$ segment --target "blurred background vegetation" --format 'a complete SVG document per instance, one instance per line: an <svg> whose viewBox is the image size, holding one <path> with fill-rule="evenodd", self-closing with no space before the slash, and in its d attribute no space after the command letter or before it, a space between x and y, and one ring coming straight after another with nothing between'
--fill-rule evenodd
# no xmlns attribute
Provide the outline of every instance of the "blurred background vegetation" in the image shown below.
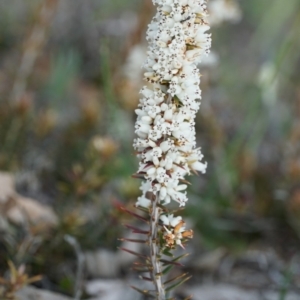
<svg viewBox="0 0 300 300"><path fill-rule="evenodd" d="M154 12L150 0L113 1L109 0L9 0L0 0L0 261L0 276L7 274L7 262L11 261L17 266L25 264L29 275L41 274L43 278L36 285L71 295L75 284L76 256L73 248L65 240L66 235L75 238L83 252L104 248L115 252L118 243L117 238L123 235L122 223L128 218L119 212L119 205L131 206L139 194L139 182L131 177L138 165L132 149L135 115L139 89L143 86L141 67L144 58L146 27ZM196 238L191 247L194 257L218 249L223 249L235 257L250 249L273 250L284 263L283 272L290 271L289 284L300 285L300 274L291 270L294 261L299 258L300 218L300 2L296 0L224 0L231 8L226 11L211 2L213 54L201 65L203 98L197 122L198 143L202 148L209 165L207 175L191 179L193 184L189 191L190 201L185 213L196 230ZM127 274L129 269L122 269L118 276Z"/></svg>

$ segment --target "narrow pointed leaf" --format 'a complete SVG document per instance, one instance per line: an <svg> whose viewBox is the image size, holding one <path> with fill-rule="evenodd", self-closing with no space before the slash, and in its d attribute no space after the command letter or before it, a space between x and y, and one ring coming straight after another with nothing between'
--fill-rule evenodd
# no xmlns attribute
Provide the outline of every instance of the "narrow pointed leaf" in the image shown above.
<svg viewBox="0 0 300 300"><path fill-rule="evenodd" d="M137 209L146 213L147 214L149 214L149 208L142 207L140 206L136 206L136 210Z"/></svg>
<svg viewBox="0 0 300 300"><path fill-rule="evenodd" d="M144 273L148 273L149 271L149 269L140 267L134 267L131 269L137 272Z"/></svg>
<svg viewBox="0 0 300 300"><path fill-rule="evenodd" d="M198 172L197 171L192 169L191 171L197 176L199 176Z"/></svg>
<svg viewBox="0 0 300 300"><path fill-rule="evenodd" d="M193 276L190 276L186 277L178 282L172 285L165 289L166 291L167 292L181 285L192 277Z"/></svg>
<svg viewBox="0 0 300 300"><path fill-rule="evenodd" d="M126 212L134 217L143 221L147 223L148 223L148 220L145 218L129 210L124 207L121 207L121 210L125 212Z"/></svg>
<svg viewBox="0 0 300 300"><path fill-rule="evenodd" d="M186 254L183 254L179 256L172 260L174 262L181 260L181 259L186 257L190 255L189 253L184 253Z"/></svg>
<svg viewBox="0 0 300 300"><path fill-rule="evenodd" d="M131 225L125 224L124 225L125 227L132 230L133 232L133 233L148 234L149 234L149 231L143 230L140 229Z"/></svg>
<svg viewBox="0 0 300 300"><path fill-rule="evenodd" d="M162 262L164 266L165 265L169 265L184 266L182 264L173 260L171 261L166 260L162 259L160 259L160 262Z"/></svg>
<svg viewBox="0 0 300 300"><path fill-rule="evenodd" d="M162 253L165 255L173 258L175 256L168 250L170 249L165 248L167 249L164 249Z"/></svg>
<svg viewBox="0 0 300 300"><path fill-rule="evenodd" d="M136 239L131 239L123 238L118 239L121 241L126 241L136 243L144 243L144 244L148 242L148 240Z"/></svg>
<svg viewBox="0 0 300 300"><path fill-rule="evenodd" d="M138 272L144 272L142 273L149 272L151 269L151 265L149 264L139 263L141 262L136 262L135 261L134 266L132 269Z"/></svg>
<svg viewBox="0 0 300 300"><path fill-rule="evenodd" d="M186 277L188 274L189 273L186 273L179 275L171 279L164 282L164 285L166 285L176 280Z"/></svg>
<svg viewBox="0 0 300 300"><path fill-rule="evenodd" d="M145 175L143 174L139 174L137 173L130 176L133 178L140 179L144 179L145 177Z"/></svg>
<svg viewBox="0 0 300 300"><path fill-rule="evenodd" d="M124 251L134 255L141 258L148 259L150 258L146 256L136 252L128 249L126 248L121 247L118 249L120 249Z"/></svg>
<svg viewBox="0 0 300 300"><path fill-rule="evenodd" d="M142 279L144 279L142 280L153 282L153 281L150 277L140 276L138 277Z"/></svg>
<svg viewBox="0 0 300 300"><path fill-rule="evenodd" d="M188 181L184 179L179 179L179 181L188 185L190 185L192 184Z"/></svg>
<svg viewBox="0 0 300 300"><path fill-rule="evenodd" d="M146 264L142 262L134 262L133 265L136 266L143 267L147 267L152 266L150 264Z"/></svg>
<svg viewBox="0 0 300 300"><path fill-rule="evenodd" d="M177 163L174 162L172 163L179 167L183 169L184 170L186 170L183 166Z"/></svg>
<svg viewBox="0 0 300 300"><path fill-rule="evenodd" d="M134 286L131 286L131 288L132 288L143 295L146 295L152 298L156 298L155 297L151 292L152 291L146 290L142 290Z"/></svg>
<svg viewBox="0 0 300 300"><path fill-rule="evenodd" d="M165 275L170 271L171 271L171 270L174 266L175 265L171 265L167 266L164 270L163 268L162 274Z"/></svg>

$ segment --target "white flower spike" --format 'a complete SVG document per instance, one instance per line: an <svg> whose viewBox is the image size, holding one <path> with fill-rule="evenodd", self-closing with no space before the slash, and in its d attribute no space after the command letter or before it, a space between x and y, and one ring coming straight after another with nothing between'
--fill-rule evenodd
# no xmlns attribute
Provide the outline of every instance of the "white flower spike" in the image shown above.
<svg viewBox="0 0 300 300"><path fill-rule="evenodd" d="M187 200L186 194L181 191L187 187L178 187L182 178L194 171L205 173L207 165L201 161L203 157L200 150L196 148L195 129L195 117L200 105L201 94L200 87L200 74L197 66L203 56L209 52L211 41L208 31L209 27L206 21L207 14L205 0L153 0L154 4L158 6L158 11L148 28L147 37L149 44L148 56L144 65L146 82L153 83L152 87L144 87L141 91L142 96L139 107L136 111L137 115L135 131L138 137L134 142L134 147L137 151L140 162L139 172L145 175L145 179L150 183L148 191L153 192L156 185L155 193L159 198L161 204L168 204L171 200L178 202L180 206L184 206ZM141 206L141 198L136 204Z"/></svg>
<svg viewBox="0 0 300 300"><path fill-rule="evenodd" d="M148 242L150 250L149 274L156 287L156 300L165 300L165 288L162 282L162 266L160 258L178 245L184 248L183 244L187 238L191 238L193 234L192 230L186 230L182 217L168 213L166 206L172 202L178 203L179 207L185 206L188 199L185 191L187 187L185 177L190 174L199 172L205 173L207 165L200 150L196 145L195 118L200 106L201 93L200 86L200 72L197 66L209 51L211 43L211 37L208 31L206 4L205 0L152 0L157 7L157 12L148 28L146 38L149 43L146 60L144 64L144 77L149 85L142 88L140 102L136 111L137 119L135 127L136 138L133 144L140 162L136 177L144 179L141 187L142 195L136 203L136 207L149 213L150 228Z"/></svg>

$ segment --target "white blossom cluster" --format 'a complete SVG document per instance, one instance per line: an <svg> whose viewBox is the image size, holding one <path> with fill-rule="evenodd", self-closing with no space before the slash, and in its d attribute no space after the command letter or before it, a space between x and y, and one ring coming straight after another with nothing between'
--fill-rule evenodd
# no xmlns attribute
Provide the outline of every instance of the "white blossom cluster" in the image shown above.
<svg viewBox="0 0 300 300"><path fill-rule="evenodd" d="M150 207L151 199L147 199L147 192L151 193L159 198L159 203L166 205L173 200L184 206L187 200L186 191L187 185L183 183L185 176L197 171L205 173L207 164L202 162L203 156L200 149L196 147L195 130L195 116L200 107L201 91L199 86L200 82L200 74L197 65L205 54L209 52L211 41L210 34L206 32L209 28L206 22L207 13L205 0L152 0L157 7L157 13L148 27L147 38L149 45L146 61L144 65L146 80L151 83L151 87L144 87L141 91L142 96L137 111L136 109L137 118L135 129L137 137L134 141L134 147L140 160L138 174L146 179L141 185L142 194L138 199L136 206Z"/></svg>
<svg viewBox="0 0 300 300"><path fill-rule="evenodd" d="M160 218L164 225L165 233L164 232L164 237L168 246L172 247L174 244L179 245L183 248L182 241L183 238L187 237L191 238L193 235L193 231L191 230L185 230L185 222L183 221L181 216L174 217L173 214L169 215L162 215Z"/></svg>

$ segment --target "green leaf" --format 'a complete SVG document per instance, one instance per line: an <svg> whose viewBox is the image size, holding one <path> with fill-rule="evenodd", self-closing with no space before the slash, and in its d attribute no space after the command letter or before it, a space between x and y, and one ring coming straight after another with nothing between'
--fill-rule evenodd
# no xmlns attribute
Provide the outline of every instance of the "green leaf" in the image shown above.
<svg viewBox="0 0 300 300"><path fill-rule="evenodd" d="M170 257L174 257L174 256L170 251L168 248L165 248L162 252L163 254Z"/></svg>
<svg viewBox="0 0 300 300"><path fill-rule="evenodd" d="M193 276L189 276L184 278L183 279L176 283L172 285L165 289L166 293L167 292L181 285L192 277Z"/></svg>
<svg viewBox="0 0 300 300"><path fill-rule="evenodd" d="M164 259L160 259L160 262L162 262L164 266L165 265L171 265L184 266L182 264L173 260L169 261Z"/></svg>
<svg viewBox="0 0 300 300"><path fill-rule="evenodd" d="M162 274L165 275L174 267L174 265L171 265L167 266L164 270L163 268Z"/></svg>
<svg viewBox="0 0 300 300"><path fill-rule="evenodd" d="M190 255L189 253L184 253L186 254L183 254L179 256L172 260L174 262L176 262L182 259L183 258L184 258Z"/></svg>
<svg viewBox="0 0 300 300"><path fill-rule="evenodd" d="M171 279L164 282L164 285L166 285L176 280L186 277L188 274L189 273L186 273L179 275Z"/></svg>

